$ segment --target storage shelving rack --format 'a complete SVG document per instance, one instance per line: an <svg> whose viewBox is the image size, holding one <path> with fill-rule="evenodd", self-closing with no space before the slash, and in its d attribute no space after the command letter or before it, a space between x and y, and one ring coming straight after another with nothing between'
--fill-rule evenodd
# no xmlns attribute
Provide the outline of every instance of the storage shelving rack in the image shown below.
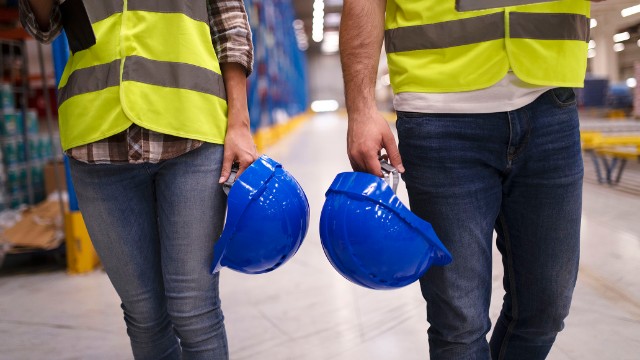
<svg viewBox="0 0 640 360"><path fill-rule="evenodd" d="M33 92L29 84L28 59L25 41L27 36L19 31L0 32L0 68L2 72L2 79L0 87L0 92L2 99L0 130L0 146L2 157L2 165L0 179L2 183L0 195L0 208L16 208L23 204L32 205L41 201L45 198L44 183L44 162L52 156L50 136L39 132L39 120L37 112L33 109L28 108L29 100ZM42 91L46 91L45 85Z"/></svg>
<svg viewBox="0 0 640 360"><path fill-rule="evenodd" d="M248 96L251 127L254 132L261 129L279 125L288 121L292 117L306 111L308 101L306 56L298 47L293 26L295 18L292 4L290 0L245 0L245 5L251 26L254 46L254 71L248 80Z"/></svg>

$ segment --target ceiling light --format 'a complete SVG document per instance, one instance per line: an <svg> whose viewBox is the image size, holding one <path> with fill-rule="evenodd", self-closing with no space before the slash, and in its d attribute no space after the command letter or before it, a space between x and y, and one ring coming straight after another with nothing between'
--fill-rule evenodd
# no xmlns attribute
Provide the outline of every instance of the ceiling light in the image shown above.
<svg viewBox="0 0 640 360"><path fill-rule="evenodd" d="M312 37L313 41L318 42L322 42L324 35L323 36L324 28L324 0L315 0L313 4L313 8L312 33Z"/></svg>
<svg viewBox="0 0 640 360"><path fill-rule="evenodd" d="M634 5L636 6L629 7L622 10L621 9L621 13L622 17L626 17L640 12L640 5Z"/></svg>
<svg viewBox="0 0 640 360"><path fill-rule="evenodd" d="M613 45L613 50L616 52L620 52L624 50L625 49L625 45L622 43L617 43Z"/></svg>
<svg viewBox="0 0 640 360"><path fill-rule="evenodd" d="M633 78L628 78L626 81L626 85L630 88L635 88L637 85L637 81L636 79L632 77Z"/></svg>
<svg viewBox="0 0 640 360"><path fill-rule="evenodd" d="M623 33L618 33L614 35L613 36L613 41L616 42L621 42L630 39L630 35L629 32L621 32Z"/></svg>
<svg viewBox="0 0 640 360"><path fill-rule="evenodd" d="M338 101L334 100L316 100L311 103L311 110L315 112L328 112L335 111L339 108L339 104Z"/></svg>

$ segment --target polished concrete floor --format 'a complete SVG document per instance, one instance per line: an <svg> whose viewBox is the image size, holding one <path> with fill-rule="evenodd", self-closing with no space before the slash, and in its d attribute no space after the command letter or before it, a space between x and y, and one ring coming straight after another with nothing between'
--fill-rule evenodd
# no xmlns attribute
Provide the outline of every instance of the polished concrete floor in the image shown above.
<svg viewBox="0 0 640 360"><path fill-rule="evenodd" d="M319 241L318 224L325 191L337 173L350 170L345 153L346 122L343 117L329 114L315 116L265 152L280 162L297 178L308 195L311 208L311 225L307 237L296 257L275 272L257 276L248 276L225 269L222 274L221 291L232 359L301 360L415 360L428 358L425 306L416 284L395 291L372 291L349 283L333 270L325 258ZM586 161L582 258L580 272L571 313L549 357L555 360L640 359L640 191L633 192L633 187L613 187L596 183L592 167ZM61 271L0 276L0 359L12 360L25 359L130 359L131 355L118 300L104 272L96 271L86 275L70 276ZM502 297L500 261L496 255L494 262L494 287L491 314L495 320ZM623 175L623 184L640 178L640 167L633 165ZM406 201L406 193L401 185L398 195ZM599 126L608 123L593 121L588 125Z"/></svg>

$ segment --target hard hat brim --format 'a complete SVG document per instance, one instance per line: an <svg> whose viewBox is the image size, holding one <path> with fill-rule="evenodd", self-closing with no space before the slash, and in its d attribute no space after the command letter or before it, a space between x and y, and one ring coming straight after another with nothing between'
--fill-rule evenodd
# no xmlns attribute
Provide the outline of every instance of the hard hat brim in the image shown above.
<svg viewBox="0 0 640 360"><path fill-rule="evenodd" d="M227 201L228 209L227 218L223 231L214 248L214 258L211 268L211 272L217 272L223 267L247 274L259 274L273 271L293 257L301 245L308 229L309 217L309 205L305 194L298 182L277 162L263 155L244 171L231 187Z"/></svg>
<svg viewBox="0 0 640 360"><path fill-rule="evenodd" d="M280 164L263 154L251 164L239 177L229 191L227 207L228 209L224 227L221 235L214 247L214 256L211 268L211 273L215 273L221 270L223 266L223 259L231 239L241 218L251 202L262 194L266 188L266 184L274 174L276 169Z"/></svg>

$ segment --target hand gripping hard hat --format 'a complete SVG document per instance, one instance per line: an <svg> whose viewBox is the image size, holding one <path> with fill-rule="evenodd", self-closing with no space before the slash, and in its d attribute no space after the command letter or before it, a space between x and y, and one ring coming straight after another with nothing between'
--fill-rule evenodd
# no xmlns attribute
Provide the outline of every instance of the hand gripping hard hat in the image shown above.
<svg viewBox="0 0 640 360"><path fill-rule="evenodd" d="M218 272L222 266L247 274L259 274L274 270L291 258L298 250L307 232L309 220L309 208L308 201L302 189L295 179L277 162L264 155L255 160L236 180L234 171L224 186L228 194L226 222L223 231L214 248L214 257L211 269L212 273Z"/></svg>
<svg viewBox="0 0 640 360"><path fill-rule="evenodd" d="M431 265L446 265L452 261L451 255L437 237L431 225L414 214L402 204L395 194L398 180L397 170L385 161L381 161L386 180L367 173L357 172L346 172L337 175L327 192L320 220L320 233L321 241L326 257L336 270L347 279L358 285L373 289L392 289L405 286L419 279Z"/></svg>

